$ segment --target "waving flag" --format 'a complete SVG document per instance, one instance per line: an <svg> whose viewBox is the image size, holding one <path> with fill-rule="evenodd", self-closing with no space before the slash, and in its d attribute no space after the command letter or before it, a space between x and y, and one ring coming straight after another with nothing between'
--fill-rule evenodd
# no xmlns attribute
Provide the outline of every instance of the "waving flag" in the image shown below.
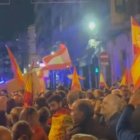
<svg viewBox="0 0 140 140"><path fill-rule="evenodd" d="M132 76L130 70L126 69L122 77L122 79L120 85L129 85L133 83Z"/></svg>
<svg viewBox="0 0 140 140"><path fill-rule="evenodd" d="M62 69L69 67L72 65L70 57L67 49L64 44L60 44L59 49L58 51L54 52L55 53L44 57L43 59L43 63L44 62L46 66L45 65L45 69L51 70Z"/></svg>
<svg viewBox="0 0 140 140"><path fill-rule="evenodd" d="M104 76L102 72L100 72L99 82L99 86L102 87L108 88L108 87L105 80Z"/></svg>
<svg viewBox="0 0 140 140"><path fill-rule="evenodd" d="M24 79L22 73L18 64L13 54L10 49L6 46L8 53L11 63L11 65L14 75L14 77L18 82L22 87L24 84Z"/></svg>
<svg viewBox="0 0 140 140"><path fill-rule="evenodd" d="M67 76L71 79L72 79L71 89L72 91L77 90L82 90L81 87L80 80L81 78L77 73L76 67L74 67L74 70L72 76Z"/></svg>
<svg viewBox="0 0 140 140"><path fill-rule="evenodd" d="M25 89L24 98L24 105L25 107L30 106L33 104L33 80L32 73L28 73L25 78L25 82L26 80L25 85L24 91Z"/></svg>
<svg viewBox="0 0 140 140"><path fill-rule="evenodd" d="M131 18L131 26L132 38L132 42L134 54L135 56L139 54L140 54L140 26L138 22L132 17Z"/></svg>

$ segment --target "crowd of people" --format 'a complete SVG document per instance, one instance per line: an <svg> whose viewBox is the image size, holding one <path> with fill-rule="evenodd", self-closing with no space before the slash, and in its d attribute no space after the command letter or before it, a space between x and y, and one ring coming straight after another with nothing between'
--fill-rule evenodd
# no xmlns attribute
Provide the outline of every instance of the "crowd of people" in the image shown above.
<svg viewBox="0 0 140 140"><path fill-rule="evenodd" d="M33 106L24 106L23 99L23 92L17 92L13 94L7 93L7 91L3 90L0 93L0 140L139 140L140 138L140 88L134 91L132 86L123 86L118 87L113 86L109 89L104 89L106 88L78 91L72 91L67 89L62 86L58 87L55 91L48 90L44 93L34 95L33 102Z"/></svg>

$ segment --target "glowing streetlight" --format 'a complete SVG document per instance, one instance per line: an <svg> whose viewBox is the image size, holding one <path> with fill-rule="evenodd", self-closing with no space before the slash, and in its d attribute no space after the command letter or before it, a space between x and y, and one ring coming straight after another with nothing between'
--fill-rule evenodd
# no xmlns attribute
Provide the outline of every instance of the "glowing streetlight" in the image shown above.
<svg viewBox="0 0 140 140"><path fill-rule="evenodd" d="M90 22L89 24L89 28L90 30L94 30L96 27L96 26L95 22Z"/></svg>
<svg viewBox="0 0 140 140"><path fill-rule="evenodd" d="M53 51L52 50L51 55L54 55L56 53Z"/></svg>

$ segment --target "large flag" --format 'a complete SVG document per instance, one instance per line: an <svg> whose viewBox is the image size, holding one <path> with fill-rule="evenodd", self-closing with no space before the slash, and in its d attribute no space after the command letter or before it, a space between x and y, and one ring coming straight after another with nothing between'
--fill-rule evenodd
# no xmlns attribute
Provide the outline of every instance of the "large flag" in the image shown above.
<svg viewBox="0 0 140 140"><path fill-rule="evenodd" d="M132 38L132 42L134 54L134 60L131 68L131 72L133 81L133 83L136 90L139 86L140 84L140 26L138 22L132 17L131 18L131 26Z"/></svg>
<svg viewBox="0 0 140 140"><path fill-rule="evenodd" d="M72 79L71 90L73 91L78 90L82 90L79 78L79 75L77 73L76 67L74 67L73 76L72 74Z"/></svg>
<svg viewBox="0 0 140 140"><path fill-rule="evenodd" d="M139 81L140 77L140 55L138 55L136 59L135 59L131 68L131 72L133 80L133 82L135 89L139 86L140 88L140 82L139 84L140 79Z"/></svg>
<svg viewBox="0 0 140 140"><path fill-rule="evenodd" d="M126 69L122 77L120 85L129 85L133 83L132 75L131 74L130 70Z"/></svg>
<svg viewBox="0 0 140 140"><path fill-rule="evenodd" d="M46 64L45 69L51 70L62 69L69 67L71 67L72 63L67 49L65 45L64 44L60 44L59 49L58 51L54 52L55 53L44 57L43 60L44 63Z"/></svg>
<svg viewBox="0 0 140 140"><path fill-rule="evenodd" d="M134 53L134 57L135 56L139 54L140 54L140 26L138 22L132 17L131 18L131 26L132 40L132 44Z"/></svg>
<svg viewBox="0 0 140 140"><path fill-rule="evenodd" d="M11 63L11 65L14 75L14 77L18 82L21 86L24 86L24 79L22 73L18 64L13 54L10 49L6 46L8 53Z"/></svg>
<svg viewBox="0 0 140 140"><path fill-rule="evenodd" d="M102 87L108 88L107 84L106 83L105 78L102 72L100 72L99 82L99 86Z"/></svg>

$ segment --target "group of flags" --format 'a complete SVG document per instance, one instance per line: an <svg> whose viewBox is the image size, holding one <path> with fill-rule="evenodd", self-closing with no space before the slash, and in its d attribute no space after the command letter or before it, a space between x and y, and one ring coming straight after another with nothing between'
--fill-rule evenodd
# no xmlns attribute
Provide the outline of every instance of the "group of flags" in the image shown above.
<svg viewBox="0 0 140 140"><path fill-rule="evenodd" d="M140 26L137 21L133 18L131 16L131 24L132 42L132 50L134 54L134 59L132 65L130 69L126 69L122 77L121 83L119 84L124 85L126 85L133 84L135 88L136 89L140 87ZM42 59L45 64L45 67L42 68L42 71L47 69L48 70L52 70L69 68L72 67L72 62L69 55L68 51L65 45L64 44L60 44L59 49L53 54L48 55L46 56ZM8 52L11 63L12 69L14 74L14 78L18 80L18 83L24 87L25 92L24 97L24 101L26 105L32 104L33 93L32 88L32 79L31 74L25 79L24 80L23 75L17 62L13 54L9 48L7 47L6 47ZM80 80L83 80L84 78L78 75L77 70L76 72L76 67L74 67L73 74L68 76L72 81L71 88L71 90L79 90L83 89L81 87ZM107 88L107 84L106 83L105 78L102 72L100 72L99 79L99 85L103 86Z"/></svg>
<svg viewBox="0 0 140 140"><path fill-rule="evenodd" d="M140 88L140 26L138 22L132 17L131 18L131 27L132 43L132 51L134 58L133 62L130 69L126 69L122 77L121 85L128 85L133 84L135 89L135 90L139 88Z"/></svg>
<svg viewBox="0 0 140 140"><path fill-rule="evenodd" d="M8 46L6 46L7 51L10 59L12 70L14 74L14 78L18 81L18 84L24 88L24 106L28 106L32 105L33 101L33 88L32 73L32 69L31 67L29 74L28 72L28 76L24 77L20 68L18 64L14 55ZM45 68L44 66L41 70L41 74L43 71L44 70L50 70L63 69L72 67L72 62L69 55L68 51L65 45L64 44L60 44L59 49L53 54L48 55L43 58L43 62L45 63ZM76 67L74 67L73 72L73 74L69 75L68 74L68 78L72 80L71 85L71 90L82 90L82 89L81 85L80 80L84 80L84 77L80 76L77 72ZM100 84L107 86L103 75L101 72L100 77Z"/></svg>

